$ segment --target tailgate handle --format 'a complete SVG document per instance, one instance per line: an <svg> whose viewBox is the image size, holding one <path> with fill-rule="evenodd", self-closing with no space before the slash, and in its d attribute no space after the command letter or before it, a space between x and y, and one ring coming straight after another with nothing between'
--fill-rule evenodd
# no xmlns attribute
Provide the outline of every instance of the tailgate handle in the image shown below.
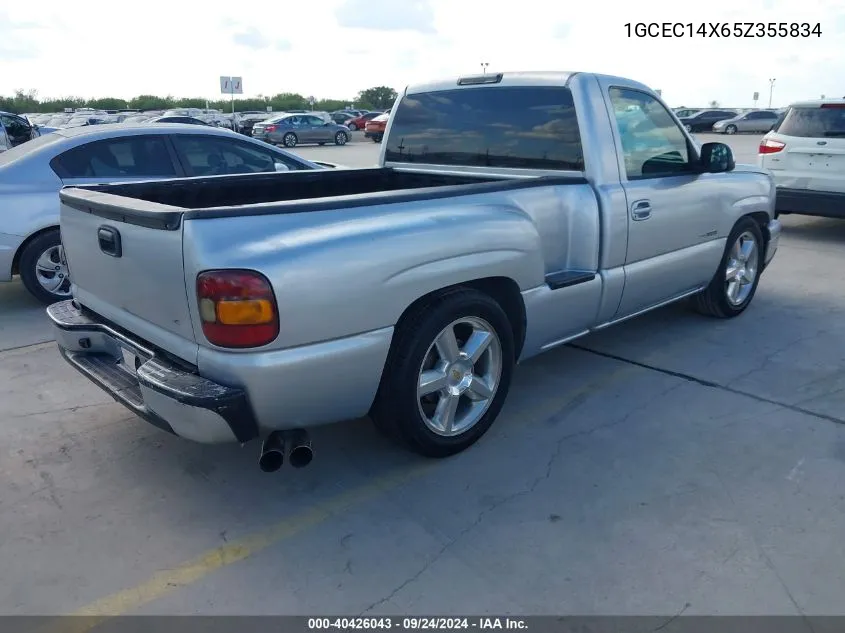
<svg viewBox="0 0 845 633"><path fill-rule="evenodd" d="M105 225L98 228L97 233L99 246L102 252L110 256L118 258L122 256L122 251L121 236L117 229Z"/></svg>

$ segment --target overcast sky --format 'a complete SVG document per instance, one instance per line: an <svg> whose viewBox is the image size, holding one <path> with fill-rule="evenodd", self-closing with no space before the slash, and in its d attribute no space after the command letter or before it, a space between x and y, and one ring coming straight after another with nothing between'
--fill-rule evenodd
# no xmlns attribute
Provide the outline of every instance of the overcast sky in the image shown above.
<svg viewBox="0 0 845 633"><path fill-rule="evenodd" d="M769 78L775 77L773 107L783 106L792 100L845 95L845 0L710 0L695 3L672 0L517 0L337 0L262 2L203 1L194 3L153 1L115 2L40 0L34 3L0 0L0 94L9 95L16 89L37 89L40 96L131 97L140 94L218 97L220 75L242 75L246 96L296 92L317 97L352 98L360 89L386 84L399 90L408 83L480 72L480 62L489 62L489 71L528 70L578 70L623 75L660 89L670 105L705 105L714 99L727 106L751 107L753 91L761 92L760 107L768 106ZM776 22L821 23L821 38L627 38L624 24L628 22Z"/></svg>

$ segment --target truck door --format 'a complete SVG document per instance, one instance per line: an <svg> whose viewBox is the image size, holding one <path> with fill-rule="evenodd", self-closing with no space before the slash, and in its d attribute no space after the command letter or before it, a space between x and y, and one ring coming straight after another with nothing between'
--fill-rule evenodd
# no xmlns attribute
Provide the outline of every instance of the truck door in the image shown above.
<svg viewBox="0 0 845 633"><path fill-rule="evenodd" d="M701 174L696 172L697 149L661 103L649 93L628 87L616 87L606 83L603 87L606 93L619 155L620 175L628 206L628 244L625 265L625 286L616 318L633 314L706 285L716 270L723 251L725 236L717 234L721 216L719 206L729 185L724 174Z"/></svg>

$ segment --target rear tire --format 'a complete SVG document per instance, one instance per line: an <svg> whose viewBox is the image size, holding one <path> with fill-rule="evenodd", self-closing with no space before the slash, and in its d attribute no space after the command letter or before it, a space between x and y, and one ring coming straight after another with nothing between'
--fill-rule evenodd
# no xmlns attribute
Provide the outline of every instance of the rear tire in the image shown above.
<svg viewBox="0 0 845 633"><path fill-rule="evenodd" d="M349 139L348 134L342 131L338 131L335 136L335 144L338 146L342 146L347 143Z"/></svg>
<svg viewBox="0 0 845 633"><path fill-rule="evenodd" d="M59 229L52 229L40 235L27 244L21 253L19 261L20 276L25 288L36 298L44 304L48 305L71 298L70 279L66 265L62 260L61 241ZM53 289L54 282L58 286Z"/></svg>
<svg viewBox="0 0 845 633"><path fill-rule="evenodd" d="M514 335L508 317L498 303L489 296L474 289L456 288L431 298L401 319L396 329L377 395L370 414L378 429L410 450L427 457L440 458L456 454L470 447L486 433L500 412L509 390L515 359ZM454 345L448 345L450 331Z"/></svg>
<svg viewBox="0 0 845 633"><path fill-rule="evenodd" d="M718 269L707 288L692 297L692 305L696 311L707 316L719 318L732 318L741 315L754 299L764 265L765 245L760 226L752 218L744 217L737 222L730 234Z"/></svg>
<svg viewBox="0 0 845 633"><path fill-rule="evenodd" d="M298 142L298 138L295 133L289 132L284 135L282 140L285 147L292 148L296 146Z"/></svg>

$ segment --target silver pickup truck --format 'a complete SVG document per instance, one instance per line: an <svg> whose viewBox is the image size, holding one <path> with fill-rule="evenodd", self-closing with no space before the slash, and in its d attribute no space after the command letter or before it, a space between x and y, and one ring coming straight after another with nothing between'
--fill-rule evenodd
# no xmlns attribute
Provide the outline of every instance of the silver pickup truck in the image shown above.
<svg viewBox="0 0 845 633"><path fill-rule="evenodd" d="M755 167L736 166L729 146L719 143L698 145L654 92L635 81L592 73L489 74L408 87L397 99L385 132L379 168L224 176L169 181L81 186L61 190L61 230L75 298L48 308L61 353L70 364L142 418L178 436L206 443L262 439L259 464L266 471L279 469L285 458L298 467L312 460L308 427L369 415L377 427L418 453L436 458L454 454L472 445L492 426L507 396L515 364L566 342L685 297L701 312L723 319L740 315L752 301L763 271L777 250L781 228L774 216L775 191L769 174Z"/></svg>

